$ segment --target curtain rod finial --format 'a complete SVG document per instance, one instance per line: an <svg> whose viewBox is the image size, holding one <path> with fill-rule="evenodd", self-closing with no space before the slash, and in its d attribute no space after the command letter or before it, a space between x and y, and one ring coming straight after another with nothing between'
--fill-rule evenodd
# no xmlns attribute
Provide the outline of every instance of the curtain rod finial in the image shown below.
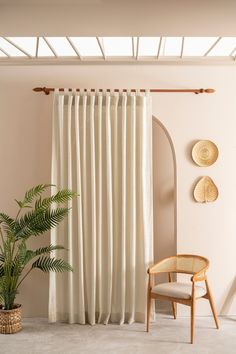
<svg viewBox="0 0 236 354"><path fill-rule="evenodd" d="M46 87L36 87L32 89L34 90L32 91L37 92L43 92L46 94L44 95L49 95L50 94L50 90Z"/></svg>
<svg viewBox="0 0 236 354"><path fill-rule="evenodd" d="M205 93L213 93L216 91L214 89L210 88L206 89L205 88Z"/></svg>

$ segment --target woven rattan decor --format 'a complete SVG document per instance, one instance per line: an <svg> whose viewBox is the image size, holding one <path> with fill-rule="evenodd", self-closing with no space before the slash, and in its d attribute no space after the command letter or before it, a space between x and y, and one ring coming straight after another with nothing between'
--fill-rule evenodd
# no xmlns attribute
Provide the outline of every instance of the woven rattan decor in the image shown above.
<svg viewBox="0 0 236 354"><path fill-rule="evenodd" d="M11 310L2 310L0 307L0 333L5 334L11 334L19 332L22 328L21 317L21 312L22 308L21 305L16 305L16 308L15 308Z"/></svg>
<svg viewBox="0 0 236 354"><path fill-rule="evenodd" d="M207 176L204 176L198 181L194 189L194 199L198 202L202 203L211 202L215 201L218 197L218 190L216 186L211 178Z"/></svg>
<svg viewBox="0 0 236 354"><path fill-rule="evenodd" d="M195 163L199 166L204 167L210 166L210 165L214 164L218 157L218 149L217 147L212 141L208 140L200 140L193 146L192 151L192 158Z"/></svg>

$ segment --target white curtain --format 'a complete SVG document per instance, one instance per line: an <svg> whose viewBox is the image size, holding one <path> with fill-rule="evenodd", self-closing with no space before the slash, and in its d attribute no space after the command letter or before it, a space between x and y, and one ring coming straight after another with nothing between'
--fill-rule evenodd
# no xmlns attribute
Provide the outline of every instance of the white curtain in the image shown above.
<svg viewBox="0 0 236 354"><path fill-rule="evenodd" d="M57 251L56 256L66 258L74 268L74 272L60 274L50 273L49 310L49 318L50 322L63 321L71 323L89 324L114 322L119 323L139 321L145 321L146 305L146 290L147 268L153 260L153 214L152 191L152 132L151 99L149 93L132 92L97 92L57 92L54 97L52 166L52 182L59 189L68 187L80 195L69 204L72 209L67 219L51 233L51 242L64 245L69 251Z"/></svg>

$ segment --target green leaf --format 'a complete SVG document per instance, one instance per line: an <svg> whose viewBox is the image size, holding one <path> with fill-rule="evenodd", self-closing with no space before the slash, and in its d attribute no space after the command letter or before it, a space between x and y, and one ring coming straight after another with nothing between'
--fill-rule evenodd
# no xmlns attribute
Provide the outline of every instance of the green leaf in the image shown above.
<svg viewBox="0 0 236 354"><path fill-rule="evenodd" d="M41 255L46 254L50 254L52 251L57 250L61 250L65 249L65 247L60 245L51 245L44 247L36 249L37 250L27 250L26 253L24 260L24 265L25 265L29 262L34 258Z"/></svg>
<svg viewBox="0 0 236 354"><path fill-rule="evenodd" d="M42 234L47 231L56 226L61 222L68 213L70 209L66 208L57 208L52 210L37 209L27 213L16 222L16 231L15 235L17 239L22 238L27 238L33 235L37 236L38 235Z"/></svg>
<svg viewBox="0 0 236 354"><path fill-rule="evenodd" d="M14 235L15 227L15 222L11 217L4 213L0 213L0 224L4 225L3 226L4 231L8 234Z"/></svg>
<svg viewBox="0 0 236 354"><path fill-rule="evenodd" d="M43 257L39 257L32 265L32 268L37 268L43 271L44 272L54 271L56 272L73 271L73 269L70 265L70 264L65 261L61 259L57 259L44 256Z"/></svg>
<svg viewBox="0 0 236 354"><path fill-rule="evenodd" d="M37 249L33 251L35 254L35 256L38 256L44 254L50 253L55 250L64 250L65 248L64 246L60 245L51 245Z"/></svg>
<svg viewBox="0 0 236 354"><path fill-rule="evenodd" d="M14 276L20 276L24 268L25 264L25 260L27 253L27 249L25 240L23 240L18 246L18 251L11 263L11 275Z"/></svg>
<svg viewBox="0 0 236 354"><path fill-rule="evenodd" d="M32 188L26 192L24 198L22 202L20 202L22 206L20 207L25 207L25 205L32 203L33 199L43 193L47 188L53 186L50 184L41 184Z"/></svg>
<svg viewBox="0 0 236 354"><path fill-rule="evenodd" d="M23 203L22 202L15 199L16 202L21 209L23 207Z"/></svg>
<svg viewBox="0 0 236 354"><path fill-rule="evenodd" d="M35 203L35 209L46 209L50 207L53 203L58 204L64 203L70 200L77 195L76 193L68 189L64 189L60 191L59 191L54 195L50 196L52 197L42 199L41 196Z"/></svg>

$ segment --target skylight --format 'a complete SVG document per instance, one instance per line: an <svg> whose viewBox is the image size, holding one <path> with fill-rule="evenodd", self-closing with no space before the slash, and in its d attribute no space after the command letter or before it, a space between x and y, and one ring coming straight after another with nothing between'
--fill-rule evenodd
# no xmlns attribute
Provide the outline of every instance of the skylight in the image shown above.
<svg viewBox="0 0 236 354"><path fill-rule="evenodd" d="M44 38L39 38L38 47L38 51L37 56L40 57L52 57L50 56L54 57L54 54L48 45Z"/></svg>
<svg viewBox="0 0 236 354"><path fill-rule="evenodd" d="M97 37L70 37L70 39L77 49L79 54L82 56L89 57L97 57L95 56L101 57L102 55L102 53L99 46L98 41L96 38Z"/></svg>
<svg viewBox="0 0 236 354"><path fill-rule="evenodd" d="M37 38L35 37L7 37L11 42L15 44L20 48L21 48L27 53L32 56L35 56L36 50L36 46Z"/></svg>
<svg viewBox="0 0 236 354"><path fill-rule="evenodd" d="M185 37L184 39L184 43L183 56L204 56L207 52L212 46L216 41L219 38L217 37Z"/></svg>
<svg viewBox="0 0 236 354"><path fill-rule="evenodd" d="M139 56L157 56L160 42L160 37L140 37L139 40Z"/></svg>
<svg viewBox="0 0 236 354"><path fill-rule="evenodd" d="M182 41L182 37L164 37L162 41L160 53L161 56L180 56L181 54Z"/></svg>
<svg viewBox="0 0 236 354"><path fill-rule="evenodd" d="M10 43L5 39L0 37L0 48L2 49L10 56L18 57L19 56L26 56L26 55Z"/></svg>
<svg viewBox="0 0 236 354"><path fill-rule="evenodd" d="M132 37L103 37L103 42L105 55L108 56L132 56Z"/></svg>
<svg viewBox="0 0 236 354"><path fill-rule="evenodd" d="M77 64L81 61L119 61L124 60L133 62L138 61L152 61L156 62L165 60L176 61L200 60L204 57L204 62L207 60L227 60L236 63L236 37L137 37L132 37L0 37L0 62L7 63L15 58L18 62L22 61L30 63L34 60L40 63L47 60L52 60L55 64L57 60L68 61L76 60Z"/></svg>
<svg viewBox="0 0 236 354"><path fill-rule="evenodd" d="M0 57L7 57L7 56L0 48Z"/></svg>
<svg viewBox="0 0 236 354"><path fill-rule="evenodd" d="M69 42L66 37L46 37L46 39L51 47L52 48L55 50L55 54L59 56L77 56L76 52L74 50Z"/></svg>
<svg viewBox="0 0 236 354"><path fill-rule="evenodd" d="M223 37L225 38L221 38L217 44L215 46L209 53L208 56L226 56L233 55L231 54L235 51L236 45L236 37Z"/></svg>

